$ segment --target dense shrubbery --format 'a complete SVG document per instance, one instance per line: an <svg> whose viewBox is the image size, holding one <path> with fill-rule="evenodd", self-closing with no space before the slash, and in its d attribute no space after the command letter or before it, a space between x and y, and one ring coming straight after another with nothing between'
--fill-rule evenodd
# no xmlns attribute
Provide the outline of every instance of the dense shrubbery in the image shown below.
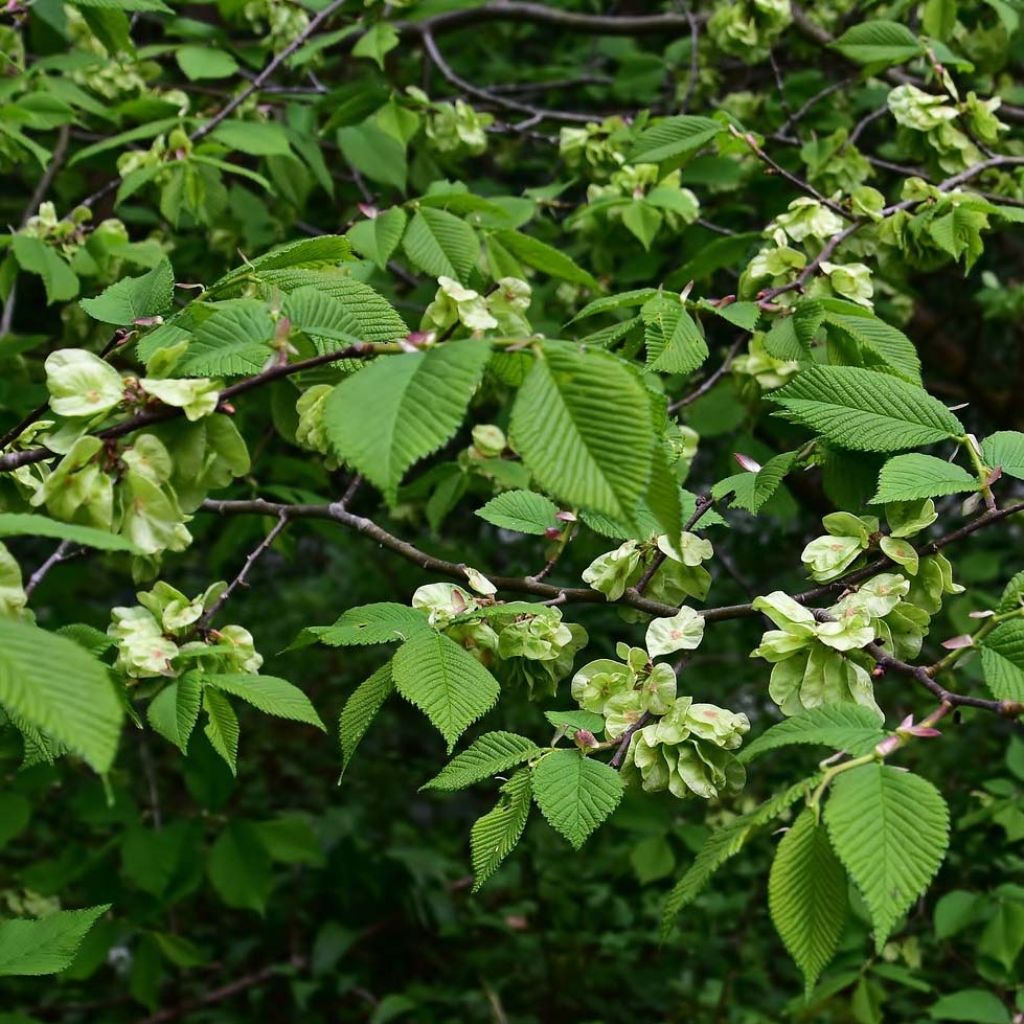
<svg viewBox="0 0 1024 1024"><path fill-rule="evenodd" d="M331 1L167 5L161 0L14 0L4 12L0 148L7 232L0 240L0 941L4 1021L685 1021L1014 1021L1024 1010L1017 959L1023 947L1024 569L1020 237L1024 192L1021 4L1013 0L797 4L784 0L648 5Z"/></svg>

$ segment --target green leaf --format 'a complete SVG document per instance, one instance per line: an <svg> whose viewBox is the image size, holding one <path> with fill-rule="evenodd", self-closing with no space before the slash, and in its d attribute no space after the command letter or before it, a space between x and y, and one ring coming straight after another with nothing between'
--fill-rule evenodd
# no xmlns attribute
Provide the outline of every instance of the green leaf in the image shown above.
<svg viewBox="0 0 1024 1024"><path fill-rule="evenodd" d="M31 819L31 805L27 799L19 793L9 792L0 792L0 850L11 840L23 832Z"/></svg>
<svg viewBox="0 0 1024 1024"><path fill-rule="evenodd" d="M353 56L366 58L374 61L383 72L384 66L384 57L398 45L399 39L398 33L392 25L386 22L378 22L370 27L356 42L351 51Z"/></svg>
<svg viewBox="0 0 1024 1024"><path fill-rule="evenodd" d="M516 772L503 786L496 806L477 820L472 827L470 836L471 856L474 878L473 892L477 892L493 874L518 842L524 830L529 814L531 799L531 780L529 770L524 768Z"/></svg>
<svg viewBox="0 0 1024 1024"><path fill-rule="evenodd" d="M407 220L405 212L401 207L396 206L378 213L373 217L358 222L346 233L354 249L365 257L373 260L378 267L383 270L396 249L404 233Z"/></svg>
<svg viewBox="0 0 1024 1024"><path fill-rule="evenodd" d="M467 787L522 763L540 753L540 748L527 738L510 732L497 731L485 734L474 741L471 746L451 760L436 776L420 788L446 791L453 791Z"/></svg>
<svg viewBox="0 0 1024 1024"><path fill-rule="evenodd" d="M921 385L921 364L913 343L904 333L864 309L853 304L834 299L821 300L822 320L833 346L843 358L833 358L833 362L854 364L870 368L877 366L891 367L913 384Z"/></svg>
<svg viewBox="0 0 1024 1024"><path fill-rule="evenodd" d="M646 490L650 474L653 435L650 402L645 389L627 367L613 356L600 352L580 352L569 344L547 342L517 396L510 419L513 443L532 473L543 488L572 507L583 506L621 520L629 520Z"/></svg>
<svg viewBox="0 0 1024 1024"><path fill-rule="evenodd" d="M1004 475L1024 480L1024 433L1016 431L999 431L985 437L982 443L982 453L986 464L994 468L1001 468Z"/></svg>
<svg viewBox="0 0 1024 1024"><path fill-rule="evenodd" d="M1024 701L1024 621L1017 619L1002 623L982 640L981 661L986 684L995 698L1002 700Z"/></svg>
<svg viewBox="0 0 1024 1024"><path fill-rule="evenodd" d="M652 243L663 221L663 217L656 207L642 200L635 199L622 209L622 223L641 243L645 250L649 250Z"/></svg>
<svg viewBox="0 0 1024 1024"><path fill-rule="evenodd" d="M674 294L661 293L643 306L641 313L645 326L645 342L648 368L667 373L690 374L707 359L709 352L706 342L696 322Z"/></svg>
<svg viewBox="0 0 1024 1024"><path fill-rule="evenodd" d="M921 43L904 25L891 21L878 19L870 21L851 27L830 45L850 60L860 64L885 66L903 63L923 53L924 49Z"/></svg>
<svg viewBox="0 0 1024 1024"><path fill-rule="evenodd" d="M444 635L432 631L417 634L405 643L394 656L392 666L395 687L400 694L423 711L447 741L449 754L465 729L494 705L499 695L499 686L493 676L466 650Z"/></svg>
<svg viewBox="0 0 1024 1024"><path fill-rule="evenodd" d="M622 797L623 783L618 772L605 763L585 756L577 750L556 749L542 758L533 769L532 778L533 795L541 811L550 824L578 850L594 830L612 813Z"/></svg>
<svg viewBox="0 0 1024 1024"><path fill-rule="evenodd" d="M423 353L412 353L380 358L341 382L327 399L324 408L324 424L328 438L338 455L383 491L391 504L395 503L399 481L413 464L437 450L454 435L478 386L490 352L488 345L479 339L448 343Z"/></svg>
<svg viewBox="0 0 1024 1024"><path fill-rule="evenodd" d="M353 345L363 340L359 321L346 304L314 287L302 287L288 293L282 305L282 311L294 328L302 331L313 338L318 352L324 353Z"/></svg>
<svg viewBox="0 0 1024 1024"><path fill-rule="evenodd" d="M385 701L395 689L390 660L378 669L358 686L348 699L341 713L339 730L343 764L342 773L347 769L360 742Z"/></svg>
<svg viewBox="0 0 1024 1024"><path fill-rule="evenodd" d="M322 867L324 860L324 852L309 816L296 813L285 813L273 819L254 823L260 842L273 861L288 864L309 864Z"/></svg>
<svg viewBox="0 0 1024 1024"><path fill-rule="evenodd" d="M260 372L274 353L269 344L275 336L275 324L265 303L252 299L238 299L216 304L213 313L196 327L184 356L174 367L175 375L216 376L231 376L252 375Z"/></svg>
<svg viewBox="0 0 1024 1024"><path fill-rule="evenodd" d="M941 1021L969 1022L969 1024L1011 1024L1011 1013L992 991L985 989L966 989L945 996L936 1001L928 1010L930 1019Z"/></svg>
<svg viewBox="0 0 1024 1024"><path fill-rule="evenodd" d="M273 122L226 120L217 126L209 136L231 149L252 156L286 156L292 154L287 135L282 126Z"/></svg>
<svg viewBox="0 0 1024 1024"><path fill-rule="evenodd" d="M1002 593L996 611L1000 614L1019 609L1024 603L1024 569L1009 580Z"/></svg>
<svg viewBox="0 0 1024 1024"><path fill-rule="evenodd" d="M925 890L943 861L949 838L949 811L941 794L931 783L916 775L873 762L836 776L825 810L825 819L834 849L866 901L874 928L876 950L880 953L899 918Z"/></svg>
<svg viewBox="0 0 1024 1024"><path fill-rule="evenodd" d="M98 918L110 909L110 903L79 910L58 911L40 919L14 919L0 922L0 976L35 976L59 973L71 964L83 940Z"/></svg>
<svg viewBox="0 0 1024 1024"><path fill-rule="evenodd" d="M642 306L646 303L660 294L659 289L653 288L644 288L614 295L599 297L589 303L569 321L570 324L595 315L616 310L620 308Z"/></svg>
<svg viewBox="0 0 1024 1024"><path fill-rule="evenodd" d="M95 320L112 325L129 326L142 319L164 314L171 308L174 288L174 275L170 262L164 259L144 275L122 279L107 288L97 297L90 299L82 299L79 304L86 313Z"/></svg>
<svg viewBox="0 0 1024 1024"><path fill-rule="evenodd" d="M248 821L236 820L228 823L210 849L207 870L211 882L222 902L229 907L240 909L250 909L263 914L272 885L271 861L256 826Z"/></svg>
<svg viewBox="0 0 1024 1024"><path fill-rule="evenodd" d="M959 465L926 454L911 453L896 456L885 463L879 476L878 489L871 503L882 503L915 500L951 494L978 490L978 480Z"/></svg>
<svg viewBox="0 0 1024 1024"><path fill-rule="evenodd" d="M238 72L238 63L231 54L219 48L199 45L185 45L175 49L175 58L183 73L191 81L227 78Z"/></svg>
<svg viewBox="0 0 1024 1024"><path fill-rule="evenodd" d="M825 827L819 823L815 811L809 807L804 809L779 843L769 876L768 901L772 920L784 944L804 976L806 990L809 994L834 954L847 917L847 881L843 868L832 849Z"/></svg>
<svg viewBox="0 0 1024 1024"><path fill-rule="evenodd" d="M925 33L940 40L947 40L952 33L957 21L957 0L926 0L922 9L922 23Z"/></svg>
<svg viewBox="0 0 1024 1024"><path fill-rule="evenodd" d="M383 129L372 118L360 124L341 127L337 133L337 141L346 162L359 172L375 182L393 187L400 192L405 192L408 169L408 162L405 145L396 137Z"/></svg>
<svg viewBox="0 0 1024 1024"><path fill-rule="evenodd" d="M739 753L738 758L742 763L748 763L766 752L793 744L824 745L856 757L868 752L887 735L881 728L882 717L875 709L849 703L843 704L822 705L787 719L771 727Z"/></svg>
<svg viewBox="0 0 1024 1024"><path fill-rule="evenodd" d="M720 867L739 852L756 829L774 819L800 798L806 796L821 778L819 774L796 783L781 793L764 802L753 811L731 821L708 835L690 866L673 887L665 903L662 918L662 934L667 935L676 916L697 898Z"/></svg>
<svg viewBox="0 0 1024 1024"><path fill-rule="evenodd" d="M605 724L604 717L599 714L582 710L574 710L570 711L545 711L545 717L549 723L557 729L565 729L568 735L574 735L576 731L583 729L598 734L604 730Z"/></svg>
<svg viewBox="0 0 1024 1024"><path fill-rule="evenodd" d="M329 268L351 258L351 245L343 235L321 235L280 245L225 275L209 291L220 290L226 283L247 277L254 272L262 276L269 271ZM289 287L283 284L281 289L289 291L298 286Z"/></svg>
<svg viewBox="0 0 1024 1024"><path fill-rule="evenodd" d="M476 511L476 515L497 527L525 534L543 536L548 528L558 525L557 514L559 509L549 498L535 492L524 490L513 490L504 492L494 497L485 505ZM0 516L0 524L4 517Z"/></svg>
<svg viewBox="0 0 1024 1024"><path fill-rule="evenodd" d="M174 11L160 0L73 0L72 6L83 8L91 8L105 10L135 11L146 12L155 12L173 15Z"/></svg>
<svg viewBox="0 0 1024 1024"><path fill-rule="evenodd" d="M394 602L380 602L349 609L343 613L335 623L329 626L310 627L302 632L329 646L371 645L406 641L414 634L430 629L426 616L418 610Z"/></svg>
<svg viewBox="0 0 1024 1024"><path fill-rule="evenodd" d="M785 452L773 457L755 473L745 472L728 477L713 486L712 493L717 499L732 491L734 495L730 503L730 507L741 508L756 515L760 510L776 493L796 460L797 452Z"/></svg>
<svg viewBox="0 0 1024 1024"><path fill-rule="evenodd" d="M38 275L42 278L47 299L47 304L70 300L78 294L79 280L66 261L51 247L38 238L17 234L12 237L11 248L18 263L24 271Z"/></svg>
<svg viewBox="0 0 1024 1024"><path fill-rule="evenodd" d="M326 731L325 727L314 707L302 691L286 680L271 676L240 674L203 674L203 682L207 687L211 686L220 691L239 697L262 712L278 717L309 724Z"/></svg>
<svg viewBox="0 0 1024 1024"><path fill-rule="evenodd" d="M0 513L0 537L21 535L46 537L70 541L85 546L102 550L136 552L135 546L123 536L113 534L97 528L61 522L41 515L18 513Z"/></svg>
<svg viewBox="0 0 1024 1024"><path fill-rule="evenodd" d="M858 451L879 452L897 451L962 436L964 426L943 404L922 389L896 377L855 367L815 366L800 373L793 381L768 395L769 399L783 406L788 418L805 425L840 447Z"/></svg>
<svg viewBox="0 0 1024 1024"><path fill-rule="evenodd" d="M662 119L639 134L628 157L630 163L659 163L697 150L726 130L721 122L706 117L682 115Z"/></svg>
<svg viewBox="0 0 1024 1024"><path fill-rule="evenodd" d="M237 774L237 751L239 735L238 721L230 702L216 689L204 688L202 695L203 707L207 713L207 722L204 732L214 749L226 763L233 774Z"/></svg>
<svg viewBox="0 0 1024 1024"><path fill-rule="evenodd" d="M0 704L79 754L98 772L107 772L113 763L124 711L110 680L108 667L72 641L24 622L0 618Z"/></svg>
<svg viewBox="0 0 1024 1024"><path fill-rule="evenodd" d="M198 673L190 672L168 685L153 699L147 710L147 719L157 732L180 749L183 754L187 754L189 740L196 724L202 704L203 691L201 678Z"/></svg>
<svg viewBox="0 0 1024 1024"><path fill-rule="evenodd" d="M532 237L510 229L504 229L494 233L493 237L519 260L529 266L545 274L577 284L599 292L602 288L593 276L574 262L571 258L561 251Z"/></svg>
<svg viewBox="0 0 1024 1024"><path fill-rule="evenodd" d="M466 283L476 264L479 254L479 242L475 232L465 221L444 210L431 207L420 207L412 218L403 238L403 248L415 266L434 277L447 276Z"/></svg>

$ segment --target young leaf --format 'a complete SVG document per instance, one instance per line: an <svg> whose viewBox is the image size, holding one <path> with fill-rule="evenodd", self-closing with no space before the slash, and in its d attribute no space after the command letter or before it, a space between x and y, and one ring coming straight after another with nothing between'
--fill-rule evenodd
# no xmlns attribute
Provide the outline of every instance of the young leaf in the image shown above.
<svg viewBox="0 0 1024 1024"><path fill-rule="evenodd" d="M390 503L395 503L399 481L410 467L448 441L461 424L490 354L488 344L477 339L449 343L428 351L378 359L340 383L324 404L324 424L328 437L338 454L384 492Z"/></svg>
<svg viewBox="0 0 1024 1024"><path fill-rule="evenodd" d="M430 629L425 615L417 609L391 602L380 602L349 609L343 613L335 623L329 626L311 627L306 628L290 649L304 645L303 638L307 636L329 646L345 646L370 645L405 641L415 633Z"/></svg>
<svg viewBox="0 0 1024 1024"><path fill-rule="evenodd" d="M942 862L949 840L949 812L943 797L933 785L921 777L875 762L844 773L836 777L824 812L833 847L866 901L874 927L876 951L880 952L898 920L927 887Z"/></svg>
<svg viewBox="0 0 1024 1024"><path fill-rule="evenodd" d="M312 704L302 691L286 680L271 676L240 674L203 674L203 682L207 687L211 686L223 692L239 697L266 714L312 725L326 732L326 728Z"/></svg>
<svg viewBox="0 0 1024 1024"><path fill-rule="evenodd" d="M860 64L885 66L903 63L923 53L923 45L904 25L891 21L878 19L866 22L852 27L845 32L831 45L850 60Z"/></svg>
<svg viewBox="0 0 1024 1024"><path fill-rule="evenodd" d="M822 319L832 343L845 357L834 361L868 367L889 366L913 384L921 385L921 365L914 343L902 332L861 307L834 299L820 300Z"/></svg>
<svg viewBox="0 0 1024 1024"><path fill-rule="evenodd" d="M617 771L606 763L584 756L581 752L570 749L556 749L542 758L534 768L532 776L533 795L541 811L550 824L578 850L594 830L612 813L622 797L623 789L622 779Z"/></svg>
<svg viewBox="0 0 1024 1024"><path fill-rule="evenodd" d="M559 508L549 499L543 495L531 491L521 490L511 490L497 495L474 514L500 528L531 535L543 536L548 528L558 526L556 517Z"/></svg>
<svg viewBox="0 0 1024 1024"><path fill-rule="evenodd" d="M533 474L545 489L571 506L583 506L619 519L630 519L647 486L651 465L652 428L650 402L644 387L620 361L602 352L580 352L566 344L547 342L519 392L512 411L511 432L514 444Z"/></svg>
<svg viewBox="0 0 1024 1024"><path fill-rule="evenodd" d="M1024 700L1024 621L1014 619L1001 624L982 641L981 661L986 684L995 698L1002 700Z"/></svg>
<svg viewBox="0 0 1024 1024"><path fill-rule="evenodd" d="M198 718L202 703L202 681L198 673L190 672L169 684L156 696L147 709L147 719L156 732L179 748L183 754L187 754L188 743Z"/></svg>
<svg viewBox="0 0 1024 1024"><path fill-rule="evenodd" d="M349 765L360 742L385 701L395 691L391 662L389 661L379 668L356 688L346 702L340 716L339 733L342 752L342 776Z"/></svg>
<svg viewBox="0 0 1024 1024"><path fill-rule="evenodd" d="M90 299L82 299L79 304L86 313L95 320L112 325L125 326L131 325L142 319L164 314L171 308L174 288L174 275L170 262L165 259L144 275L132 278L125 278L108 287L97 297Z"/></svg>
<svg viewBox="0 0 1024 1024"><path fill-rule="evenodd" d="M513 733L499 731L485 734L477 739L471 746L451 760L436 776L420 788L450 791L465 788L517 765L541 752L531 740Z"/></svg>
<svg viewBox="0 0 1024 1024"><path fill-rule="evenodd" d="M998 431L984 438L982 445L982 454L986 463L993 468L1001 468L1004 474L1019 479L1024 479L1024 433L1016 431Z"/></svg>
<svg viewBox="0 0 1024 1024"><path fill-rule="evenodd" d="M0 705L79 754L98 772L107 772L113 763L121 728L123 709L111 682L107 666L70 640L24 622L0 617Z"/></svg>
<svg viewBox="0 0 1024 1024"><path fill-rule="evenodd" d="M262 914L272 886L271 862L256 825L240 819L229 822L210 849L207 870L211 883L224 904L236 909L250 909Z"/></svg>
<svg viewBox="0 0 1024 1024"><path fill-rule="evenodd" d="M689 868L676 883L666 900L662 916L661 932L666 936L671 929L674 918L698 897L718 869L741 850L752 833L759 827L771 821L802 797L806 796L821 778L820 774L800 781L763 803L753 811L731 821L708 835Z"/></svg>
<svg viewBox="0 0 1024 1024"><path fill-rule="evenodd" d="M793 381L769 395L770 400L782 405L788 417L811 428L839 447L866 452L898 451L960 436L964 433L964 426L943 404L922 389L890 375L854 367L815 366L800 373Z"/></svg>
<svg viewBox="0 0 1024 1024"><path fill-rule="evenodd" d="M251 299L237 299L215 304L213 313L196 327L186 352L175 368L175 374L202 376L237 376L257 374L267 363L273 352L269 344L275 334L275 324L271 317L266 303Z"/></svg>
<svg viewBox="0 0 1024 1024"><path fill-rule="evenodd" d="M569 323L570 324L598 314L615 310L626 307L642 306L659 294L659 290L655 288L645 288L602 297L590 301Z"/></svg>
<svg viewBox="0 0 1024 1024"><path fill-rule="evenodd" d="M281 125L271 121L259 122L255 121L225 120L214 129L210 137L224 144L230 149L253 156L289 156L291 151L287 135Z"/></svg>
<svg viewBox="0 0 1024 1024"><path fill-rule="evenodd" d="M92 527L58 521L41 515L18 513L0 513L0 537L21 535L47 537L70 541L85 546L102 550L136 552L135 546L123 536Z"/></svg>
<svg viewBox="0 0 1024 1024"><path fill-rule="evenodd" d="M979 481L962 467L930 455L919 453L911 453L896 456L886 462L880 473L877 492L871 502L879 503L907 501L977 490Z"/></svg>
<svg viewBox="0 0 1024 1024"><path fill-rule="evenodd" d="M505 858L517 844L524 830L529 813L531 800L531 786L530 771L525 768L516 772L503 786L496 806L476 821L472 827L470 836L471 856L474 878L473 892L477 892L493 874Z"/></svg>
<svg viewBox="0 0 1024 1024"><path fill-rule="evenodd" d="M644 305L641 312L645 327L645 344L647 351L647 364L650 369L673 374L690 374L707 359L709 352L706 342L696 322L675 296L662 293Z"/></svg>
<svg viewBox="0 0 1024 1024"><path fill-rule="evenodd" d="M466 283L476 264L479 253L479 242L475 232L465 221L444 210L430 207L421 207L414 215L405 233L402 244L411 261L417 268L434 277L447 276Z"/></svg>
<svg viewBox="0 0 1024 1024"><path fill-rule="evenodd" d="M445 738L450 752L465 729L494 705L499 695L498 683L476 658L446 636L431 631L419 633L406 642L393 657L392 665L395 687L402 696L421 709Z"/></svg>
<svg viewBox="0 0 1024 1024"><path fill-rule="evenodd" d="M845 873L830 844L826 829L818 820L815 811L808 807L803 810L779 843L769 876L768 899L772 920L784 944L803 974L807 992L811 991L821 973L833 957L847 917L847 883Z"/></svg>
<svg viewBox="0 0 1024 1024"><path fill-rule="evenodd" d="M79 292L79 279L68 264L55 249L38 238L20 234L14 234L11 240L11 249L19 265L24 271L38 275L42 278L48 304L73 299Z"/></svg>
<svg viewBox="0 0 1024 1024"><path fill-rule="evenodd" d="M695 151L726 130L723 123L706 117L687 115L682 115L662 119L639 134L629 156L630 163L657 163Z"/></svg>
<svg viewBox="0 0 1024 1024"><path fill-rule="evenodd" d="M203 707L207 714L207 722L204 732L214 749L226 763L233 774L237 774L237 752L239 733L237 717L229 701L214 688L204 688L202 696Z"/></svg>
<svg viewBox="0 0 1024 1024"><path fill-rule="evenodd" d="M563 252L531 236L509 229L496 231L493 237L518 260L550 276L562 279L595 291L601 291L600 285L589 272L580 267Z"/></svg>
<svg viewBox="0 0 1024 1024"><path fill-rule="evenodd" d="M357 222L346 234L354 249L365 257L373 260L376 265L383 270L396 249L404 233L407 219L404 210L400 207L396 206L380 212L375 217Z"/></svg>
<svg viewBox="0 0 1024 1024"><path fill-rule="evenodd" d="M110 909L110 903L79 910L58 911L38 919L15 919L0 922L0 976L34 976L58 973L70 965L86 935L99 917Z"/></svg>
<svg viewBox="0 0 1024 1024"><path fill-rule="evenodd" d="M776 724L743 749L737 757L743 763L748 763L766 752L793 744L824 745L856 757L868 752L886 735L881 728L882 720L878 712L872 708L850 703L825 705L806 711Z"/></svg>

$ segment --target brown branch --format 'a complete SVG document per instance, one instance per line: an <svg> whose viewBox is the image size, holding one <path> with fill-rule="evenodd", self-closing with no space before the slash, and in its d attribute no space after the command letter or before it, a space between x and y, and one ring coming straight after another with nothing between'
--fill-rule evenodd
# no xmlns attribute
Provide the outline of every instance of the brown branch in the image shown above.
<svg viewBox="0 0 1024 1024"><path fill-rule="evenodd" d="M630 726L622 736L614 755L609 762L610 767L617 769L620 768L628 751L632 738L636 733L650 722L652 715L648 712L644 712L637 721Z"/></svg>

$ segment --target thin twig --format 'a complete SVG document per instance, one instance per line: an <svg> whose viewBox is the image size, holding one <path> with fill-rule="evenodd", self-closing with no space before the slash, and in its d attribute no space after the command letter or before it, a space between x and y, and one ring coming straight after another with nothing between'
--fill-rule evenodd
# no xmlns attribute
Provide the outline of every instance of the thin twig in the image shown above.
<svg viewBox="0 0 1024 1024"><path fill-rule="evenodd" d="M673 413L694 402L712 389L715 385L729 370L733 360L747 339L747 335L743 334L737 337L730 346L722 363L710 376L690 392L668 406L668 412Z"/></svg>
<svg viewBox="0 0 1024 1024"><path fill-rule="evenodd" d="M74 543L68 540L63 540L49 557L33 572L24 588L26 598L31 597L36 588L40 585L51 569L62 562L74 557Z"/></svg>

